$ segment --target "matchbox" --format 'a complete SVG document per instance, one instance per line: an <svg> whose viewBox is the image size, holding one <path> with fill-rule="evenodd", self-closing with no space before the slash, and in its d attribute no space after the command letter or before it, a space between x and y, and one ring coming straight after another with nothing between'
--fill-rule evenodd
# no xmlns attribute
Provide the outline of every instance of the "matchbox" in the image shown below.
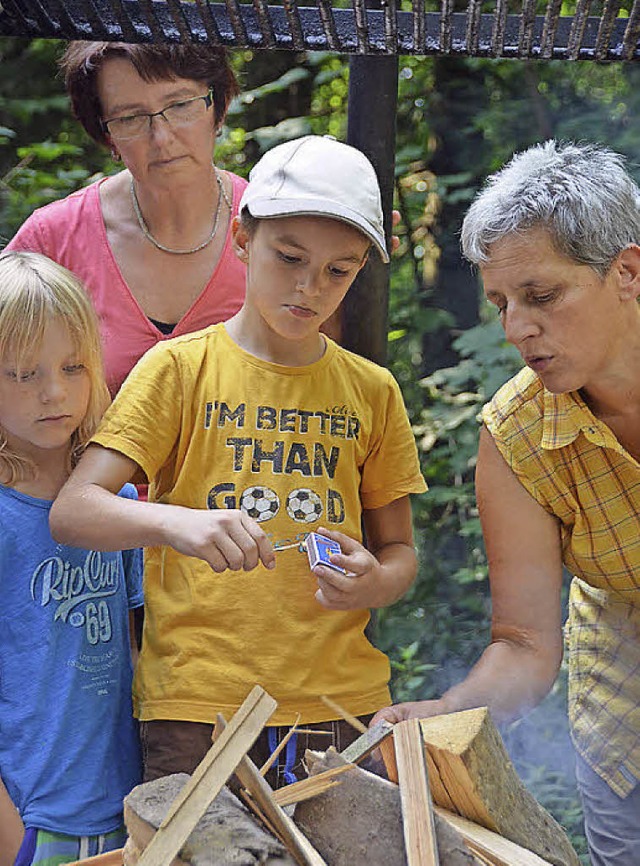
<svg viewBox="0 0 640 866"><path fill-rule="evenodd" d="M344 569L330 561L329 554L338 554L342 552L338 543L322 535L313 532L308 534L305 540L305 544L311 569L318 564L324 565L344 574L346 573Z"/></svg>

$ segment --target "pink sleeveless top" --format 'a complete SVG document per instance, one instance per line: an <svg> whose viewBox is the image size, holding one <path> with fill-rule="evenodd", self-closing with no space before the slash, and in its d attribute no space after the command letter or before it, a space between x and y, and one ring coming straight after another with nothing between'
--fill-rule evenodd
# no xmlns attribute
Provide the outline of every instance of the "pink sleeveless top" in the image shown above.
<svg viewBox="0 0 640 866"><path fill-rule="evenodd" d="M245 289L245 267L233 252L231 235L229 231L218 265L207 284L170 335L163 335L144 313L125 282L108 242L100 204L99 187L101 180L60 200L38 209L28 218L8 245L6 250L28 250L42 253L75 273L84 283L92 300L100 321L107 382L112 395L116 393L133 366L146 351L160 341L198 330L229 318L238 311L243 302ZM236 215L246 180L229 173L233 186L232 217Z"/></svg>

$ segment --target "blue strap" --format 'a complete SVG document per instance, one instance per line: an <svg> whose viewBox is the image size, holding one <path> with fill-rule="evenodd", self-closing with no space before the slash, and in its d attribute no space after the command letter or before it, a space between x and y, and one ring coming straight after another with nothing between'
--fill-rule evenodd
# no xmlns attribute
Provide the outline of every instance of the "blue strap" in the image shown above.
<svg viewBox="0 0 640 866"><path fill-rule="evenodd" d="M296 763L297 745L297 734L294 734L289 740L285 748L285 763L282 769L282 775L286 784L292 784L298 780L292 770ZM280 727L267 727L268 746L271 753L273 753L277 747L280 739L279 735ZM277 771L281 768L281 755L279 755L273 768Z"/></svg>
<svg viewBox="0 0 640 866"><path fill-rule="evenodd" d="M285 749L285 765L283 775L287 784L291 784L297 781L297 779L293 771L296 762L297 746L297 735L295 732L289 740Z"/></svg>
<svg viewBox="0 0 640 866"><path fill-rule="evenodd" d="M38 832L36 828L26 828L21 845L14 862L14 866L28 866L32 863L35 852Z"/></svg>

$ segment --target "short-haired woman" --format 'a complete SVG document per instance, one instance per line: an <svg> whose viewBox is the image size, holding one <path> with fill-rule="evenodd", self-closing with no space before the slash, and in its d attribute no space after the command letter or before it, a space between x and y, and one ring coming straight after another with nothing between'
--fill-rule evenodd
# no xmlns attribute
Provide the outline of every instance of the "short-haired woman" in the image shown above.
<svg viewBox="0 0 640 866"><path fill-rule="evenodd" d="M465 680L436 700L397 705L378 714L392 721L487 705L498 722L510 720L537 704L552 687L564 652L560 594L563 565L573 574L566 631L569 671L569 713L592 866L636 866L640 858L640 382L640 190L625 169L623 158L603 147L548 142L516 155L506 167L492 176L469 210L462 229L463 253L481 270L486 298L497 307L507 340L517 347L526 365L484 408L475 486L488 556L493 612L491 643Z"/></svg>

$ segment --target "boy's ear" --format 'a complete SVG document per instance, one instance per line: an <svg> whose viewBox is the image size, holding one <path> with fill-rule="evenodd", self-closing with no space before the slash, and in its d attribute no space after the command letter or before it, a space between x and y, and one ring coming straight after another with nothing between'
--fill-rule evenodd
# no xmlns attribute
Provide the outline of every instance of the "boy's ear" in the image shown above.
<svg viewBox="0 0 640 866"><path fill-rule="evenodd" d="M368 261L371 250L371 246L370 245L366 252L358 269L359 272L363 267L364 267L367 262Z"/></svg>
<svg viewBox="0 0 640 866"><path fill-rule="evenodd" d="M236 255L245 265L248 261L248 249L249 235L239 216L235 216L232 221L231 228L233 239L233 248Z"/></svg>

